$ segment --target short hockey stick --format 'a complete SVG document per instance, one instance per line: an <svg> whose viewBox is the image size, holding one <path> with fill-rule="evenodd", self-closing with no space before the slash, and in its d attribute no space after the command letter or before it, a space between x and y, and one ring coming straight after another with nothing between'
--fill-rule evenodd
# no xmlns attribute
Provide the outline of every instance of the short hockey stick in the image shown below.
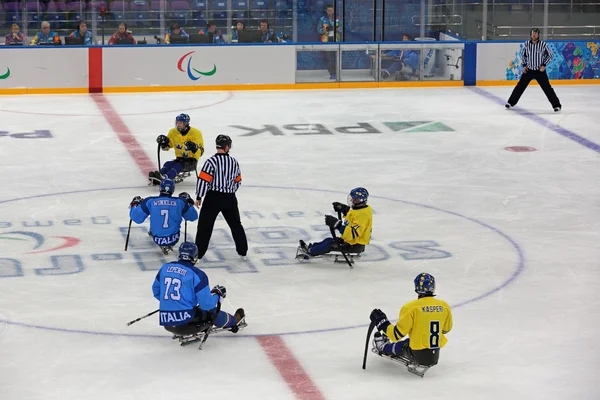
<svg viewBox="0 0 600 400"><path fill-rule="evenodd" d="M366 369L366 365L368 352L369 343L372 332L375 327L375 323L371 322L368 329L368 333L366 339L364 355L363 359L362 370Z"/></svg>
<svg viewBox="0 0 600 400"><path fill-rule="evenodd" d="M157 151L158 167L158 171L162 170L161 169L161 165L160 154L161 146L162 145L158 144Z"/></svg>
<svg viewBox="0 0 600 400"><path fill-rule="evenodd" d="M158 309L141 317L131 321L126 324L128 326L129 326L137 322L154 314L160 311Z"/></svg>
<svg viewBox="0 0 600 400"><path fill-rule="evenodd" d="M128 244L130 236L130 232L132 223L132 219L129 220L129 225L126 240L125 247L124 251L127 251L128 247Z"/></svg>

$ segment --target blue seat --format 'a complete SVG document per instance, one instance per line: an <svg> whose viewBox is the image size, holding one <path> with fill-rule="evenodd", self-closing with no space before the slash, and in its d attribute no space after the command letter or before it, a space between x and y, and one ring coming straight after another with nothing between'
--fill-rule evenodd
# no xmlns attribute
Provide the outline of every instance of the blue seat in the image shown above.
<svg viewBox="0 0 600 400"><path fill-rule="evenodd" d="M211 13L212 11L213 19L218 20L228 19L227 18L227 1L225 0L213 0L211 5L210 8Z"/></svg>

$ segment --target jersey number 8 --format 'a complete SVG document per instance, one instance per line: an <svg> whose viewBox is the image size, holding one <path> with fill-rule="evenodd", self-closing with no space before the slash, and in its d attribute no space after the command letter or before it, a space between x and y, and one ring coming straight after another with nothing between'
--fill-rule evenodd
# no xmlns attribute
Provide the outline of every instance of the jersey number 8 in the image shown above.
<svg viewBox="0 0 600 400"><path fill-rule="evenodd" d="M177 278L165 277L164 282L166 286L164 298L165 300L169 300L169 296L173 300L180 300L181 298L180 292L181 284L181 280Z"/></svg>
<svg viewBox="0 0 600 400"><path fill-rule="evenodd" d="M439 321L430 321L430 331L429 348L431 349L435 349L439 347L439 343L440 325Z"/></svg>

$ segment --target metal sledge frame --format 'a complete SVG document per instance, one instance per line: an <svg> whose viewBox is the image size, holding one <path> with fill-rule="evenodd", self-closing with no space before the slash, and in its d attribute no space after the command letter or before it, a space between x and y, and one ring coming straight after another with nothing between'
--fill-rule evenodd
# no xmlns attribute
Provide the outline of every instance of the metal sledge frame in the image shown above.
<svg viewBox="0 0 600 400"><path fill-rule="evenodd" d="M196 175L195 175L197 180L198 178L197 164L196 166L193 170L191 169L187 169L186 170L185 165L183 170L173 179L174 183L177 184L181 183L187 178L191 176L191 172L194 171ZM161 167L161 158L160 156L161 148L160 144L158 144L157 149L158 171L160 171ZM153 184L152 180L148 185L153 185Z"/></svg>
<svg viewBox="0 0 600 400"><path fill-rule="evenodd" d="M198 333L190 335L173 335L172 339L174 340L178 339L181 346L186 346L195 343L200 342L198 350L201 350L209 335L218 333L230 330L230 328L217 328L213 326L211 321L211 323L203 324L202 329ZM244 316L238 323L238 332L246 327L248 327Z"/></svg>
<svg viewBox="0 0 600 400"><path fill-rule="evenodd" d="M302 260L322 258L333 258L335 263L347 263L352 270L355 262L355 258L360 258L362 253L363 252L354 253L350 253L339 249L331 251L328 253L318 256L312 256L306 255L298 246L295 259L303 261ZM338 239L333 228L330 227L330 231L332 236L334 240ZM338 210L338 218L341 222L342 219L341 214Z"/></svg>
<svg viewBox="0 0 600 400"><path fill-rule="evenodd" d="M408 372L414 374L423 378L425 374L432 366L424 366L416 363L408 357L404 356L394 356L386 354L380 353L378 349L377 349L375 345L372 349L372 352L383 358L386 358L403 365L407 367Z"/></svg>

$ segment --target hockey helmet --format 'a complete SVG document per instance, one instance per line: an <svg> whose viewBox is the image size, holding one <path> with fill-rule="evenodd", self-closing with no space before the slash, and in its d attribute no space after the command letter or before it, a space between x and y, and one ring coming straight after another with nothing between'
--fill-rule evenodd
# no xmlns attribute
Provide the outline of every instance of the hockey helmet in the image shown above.
<svg viewBox="0 0 600 400"><path fill-rule="evenodd" d="M194 242L185 242L180 245L179 251L179 259L188 261L194 264L197 262L198 256L198 249Z"/></svg>
<svg viewBox="0 0 600 400"><path fill-rule="evenodd" d="M180 132L188 127L190 122L190 118L188 114L186 114L182 113L177 116L175 122L183 122L183 128L177 128Z"/></svg>
<svg viewBox="0 0 600 400"><path fill-rule="evenodd" d="M167 194L171 195L174 193L175 187L174 181L166 177L160 184L160 193L163 194Z"/></svg>
<svg viewBox="0 0 600 400"><path fill-rule="evenodd" d="M537 33L539 36L540 34L540 30L537 28L532 28L530 32L530 37L534 32Z"/></svg>
<svg viewBox="0 0 600 400"><path fill-rule="evenodd" d="M421 273L415 278L414 282L415 288L415 292L420 295L434 295L435 291L435 280L433 276L428 273Z"/></svg>
<svg viewBox="0 0 600 400"><path fill-rule="evenodd" d="M218 135L215 141L216 145L217 148L225 150L225 147L228 146L231 150L232 144L232 140L229 136L221 134L219 135Z"/></svg>
<svg viewBox="0 0 600 400"><path fill-rule="evenodd" d="M351 190L347 198L347 204L351 207L367 203L369 194L367 190L363 187L359 187Z"/></svg>

